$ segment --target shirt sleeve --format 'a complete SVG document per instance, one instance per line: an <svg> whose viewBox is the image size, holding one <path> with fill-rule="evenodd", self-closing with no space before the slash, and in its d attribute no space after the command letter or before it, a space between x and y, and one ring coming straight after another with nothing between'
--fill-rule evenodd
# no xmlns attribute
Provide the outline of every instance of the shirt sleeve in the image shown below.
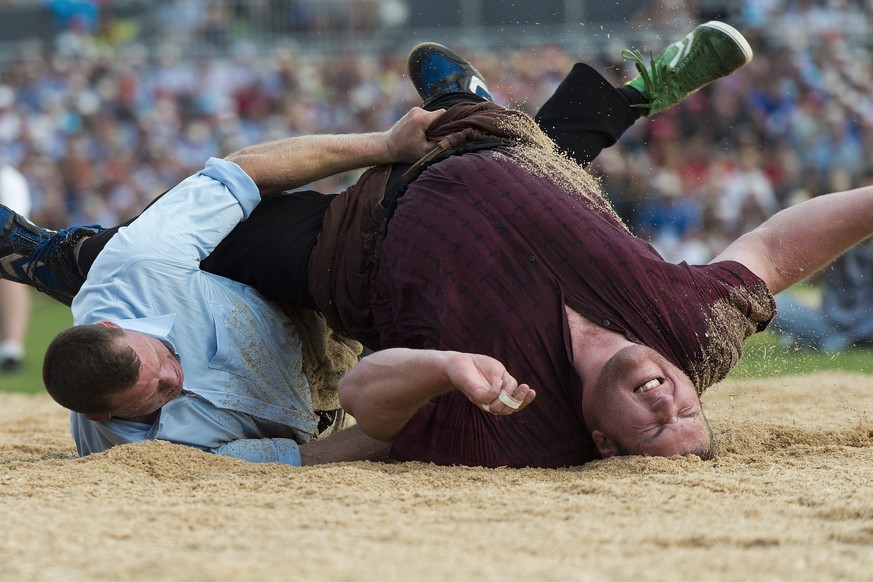
<svg viewBox="0 0 873 582"><path fill-rule="evenodd" d="M269 463L279 463L296 466L301 466L301 457L298 444L290 438L266 438L264 439L239 439L210 450L210 452L220 455L233 457L252 462Z"/></svg>
<svg viewBox="0 0 873 582"><path fill-rule="evenodd" d="M112 419L102 422L89 421L82 413L70 412L71 433L76 445L78 455L83 456L101 452L117 445L143 441L149 439L150 425L141 423L117 419Z"/></svg>
<svg viewBox="0 0 873 582"><path fill-rule="evenodd" d="M107 262L105 255L122 264L131 257L144 256L160 257L170 260L187 262L195 265L208 256L237 224L248 217L260 201L259 188L237 164L212 157L202 171L187 178L152 204L131 224L119 230L95 262L94 268Z"/></svg>
<svg viewBox="0 0 873 582"><path fill-rule="evenodd" d="M299 447L294 439L266 433L263 423L245 414L215 407L207 401L193 394L184 393L162 408L160 418L152 425L118 419L99 422L94 422L77 413L71 413L71 431L80 456L101 452L117 445L148 440L161 440L193 447L210 453L238 458L248 461L278 463L299 466L301 462Z"/></svg>
<svg viewBox="0 0 873 582"><path fill-rule="evenodd" d="M690 267L694 272L695 283L703 296L703 300L710 305L720 298L748 321L748 330L742 338L744 340L752 334L763 331L775 316L776 312L775 301L765 282L741 263L734 261L722 261L706 265Z"/></svg>

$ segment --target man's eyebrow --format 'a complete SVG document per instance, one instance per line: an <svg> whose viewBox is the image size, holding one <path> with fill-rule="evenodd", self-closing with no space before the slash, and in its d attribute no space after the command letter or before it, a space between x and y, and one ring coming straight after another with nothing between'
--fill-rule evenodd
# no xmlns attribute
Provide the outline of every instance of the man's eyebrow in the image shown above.
<svg viewBox="0 0 873 582"><path fill-rule="evenodd" d="M667 427L667 423L665 423L660 425L658 429L650 436L645 438L644 441L645 443L651 442L659 437Z"/></svg>

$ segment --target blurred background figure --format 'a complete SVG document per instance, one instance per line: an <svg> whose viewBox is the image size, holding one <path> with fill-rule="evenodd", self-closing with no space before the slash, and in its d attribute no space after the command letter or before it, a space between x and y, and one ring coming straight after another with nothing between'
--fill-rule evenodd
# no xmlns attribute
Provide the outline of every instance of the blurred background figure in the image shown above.
<svg viewBox="0 0 873 582"><path fill-rule="evenodd" d="M820 302L805 301L800 297L787 291L776 296L778 313L771 326L781 335L782 346L790 348L815 349L830 353L835 353L854 346L873 345L873 238L852 248L819 274ZM859 186L873 186L873 168L867 168L861 176ZM845 173L831 181L834 185L849 187L852 183Z"/></svg>
<svg viewBox="0 0 873 582"><path fill-rule="evenodd" d="M27 286L5 280L0 280L0 374L9 374L21 371L25 354L24 344L29 323L32 290ZM31 201L28 185L23 175L0 154L0 203L13 209L26 217L31 211Z"/></svg>
<svg viewBox="0 0 873 582"><path fill-rule="evenodd" d="M778 314L772 325L782 336L783 345L787 347L810 348L830 353L836 352L858 345L873 344L873 243L868 241L849 250L828 269L823 283L820 307L810 306L786 292L776 296Z"/></svg>

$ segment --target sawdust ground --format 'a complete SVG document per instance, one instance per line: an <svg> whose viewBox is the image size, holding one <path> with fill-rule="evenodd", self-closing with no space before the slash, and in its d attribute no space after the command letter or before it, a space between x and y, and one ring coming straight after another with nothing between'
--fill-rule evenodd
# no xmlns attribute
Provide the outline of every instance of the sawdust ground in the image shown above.
<svg viewBox="0 0 873 582"><path fill-rule="evenodd" d="M722 445L722 455L712 463L692 459L622 458L565 470L493 470L413 464L355 463L306 468L250 464L164 443L133 444L83 459L76 459L65 413L45 396L0 395L0 506L2 513L1 580L523 580L661 580L666 578L706 580L869 580L873 567L873 376L830 373L768 380L726 381L712 388L702 400Z"/></svg>

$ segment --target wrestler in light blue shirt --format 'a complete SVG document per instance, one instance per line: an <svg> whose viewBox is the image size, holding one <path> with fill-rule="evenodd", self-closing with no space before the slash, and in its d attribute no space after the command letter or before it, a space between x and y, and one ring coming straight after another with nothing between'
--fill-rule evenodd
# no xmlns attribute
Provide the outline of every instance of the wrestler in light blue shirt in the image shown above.
<svg viewBox="0 0 873 582"><path fill-rule="evenodd" d="M127 330L146 333L162 341L178 358L185 374L182 394L162 407L157 420L151 425L114 418L97 423L78 413L71 413L71 430L80 456L101 451L117 444L161 439L252 461L300 464L298 444L308 441L318 424L312 409L310 386L302 370L301 345L295 329L281 311L249 286L201 270L199 265L238 223L248 217L260 200L259 188L238 165L212 157L201 172L185 180L153 204L130 225L119 230L96 259L85 283L71 304L75 325L112 321Z"/></svg>

